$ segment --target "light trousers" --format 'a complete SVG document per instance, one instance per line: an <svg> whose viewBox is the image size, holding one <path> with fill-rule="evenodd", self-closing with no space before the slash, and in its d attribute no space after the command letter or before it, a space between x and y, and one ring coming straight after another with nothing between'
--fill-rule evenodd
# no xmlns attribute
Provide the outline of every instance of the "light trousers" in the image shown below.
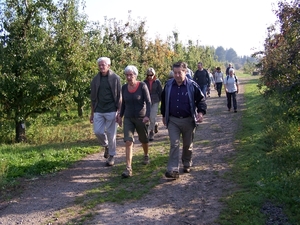
<svg viewBox="0 0 300 225"><path fill-rule="evenodd" d="M150 121L149 128L150 132L152 129L153 131L155 126L156 120L156 118L157 116L159 103L155 103L151 104L150 119L149 117Z"/></svg>
<svg viewBox="0 0 300 225"><path fill-rule="evenodd" d="M94 128L94 132L101 146L105 147L106 146L108 147L109 151L109 155L113 155L112 156L116 155L116 133L117 129L116 116L116 112L103 113L99 113L95 112L94 115L93 122Z"/></svg>

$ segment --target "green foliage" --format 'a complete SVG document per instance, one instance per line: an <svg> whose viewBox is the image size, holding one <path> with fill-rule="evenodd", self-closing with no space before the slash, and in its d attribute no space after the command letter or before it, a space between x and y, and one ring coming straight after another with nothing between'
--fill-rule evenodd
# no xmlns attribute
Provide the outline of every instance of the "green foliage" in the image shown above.
<svg viewBox="0 0 300 225"><path fill-rule="evenodd" d="M237 54L233 48L228 49L226 52L226 56L225 54L226 61L231 62L235 62L236 58L237 58Z"/></svg>
<svg viewBox="0 0 300 225"><path fill-rule="evenodd" d="M256 64L253 62L251 62L247 60L248 61L244 64L243 69L243 71L247 74L252 74L255 70L256 68Z"/></svg>
<svg viewBox="0 0 300 225"><path fill-rule="evenodd" d="M54 9L54 5L49 1L35 3L31 2L28 4L25 2L20 4L18 1L11 1L4 7L5 17L2 18L3 30L1 30L1 52L6 56L2 58L0 89L1 100L0 104L4 106L2 112L7 119L13 120L16 124L16 128L18 132L18 125L23 122L32 114L45 112L50 106L55 97L66 87L66 82L57 75L56 77L53 69L55 52L54 47L54 42L51 35L51 29L48 22L52 21L53 17L45 17L45 15L50 15ZM15 140L20 141L20 133L17 132Z"/></svg>
<svg viewBox="0 0 300 225"><path fill-rule="evenodd" d="M223 199L227 205L221 216L221 224L265 224L265 216L261 211L262 207L266 201L270 201L275 205L283 206L284 212L288 215L290 224L296 224L300 219L300 203L299 199L300 193L299 189L300 181L299 163L300 161L300 134L297 123L290 122L281 116L284 109L281 110L276 97L270 97L266 100L259 92L257 88L258 79L256 79L246 85L246 109L243 114L241 130L237 134L237 141L236 147L238 151L236 155L232 160L232 171L227 176L234 180L237 184L238 191Z"/></svg>
<svg viewBox="0 0 300 225"><path fill-rule="evenodd" d="M54 38L55 45L54 47L57 51L56 57L55 74L66 82L66 88L55 100L57 110L63 110L73 103L73 99L77 105L78 112L78 116L82 116L83 112L82 111L84 106L89 100L88 96L89 90L89 83L91 79L91 75L89 73L91 72L88 53L89 43L88 37L86 36L85 31L87 24L86 18L78 13L78 4L74 1L59 1L53 23L53 26L56 31L56 34Z"/></svg>
<svg viewBox="0 0 300 225"><path fill-rule="evenodd" d="M299 70L300 59L299 55L300 47L300 26L299 22L300 18L300 9L298 0L290 3L284 2L278 2L278 8L275 12L278 18L277 27L279 27L279 31L276 30L274 26L269 27L267 39L265 41L265 49L258 65L260 67L262 76L260 87L265 88L265 93L268 94L276 93L281 106L288 112L292 119L300 119L299 107L300 81ZM261 53L257 53L258 56Z"/></svg>
<svg viewBox="0 0 300 225"><path fill-rule="evenodd" d="M179 40L179 33L174 31L174 36L165 41L157 38L154 41L147 39L146 21L136 21L129 16L127 21L116 21L116 19L108 19L102 24L88 22L85 15L79 13L80 4L78 0L41 1L26 1L21 3L15 1L5 1L1 6L4 12L1 16L0 25L0 51L3 56L1 60L0 93L0 113L1 117L14 122L15 129L11 129L10 122L3 122L6 131L0 132L8 136L5 140L11 140L9 132L16 130L15 141L33 141L28 139L24 125L28 119L34 118L38 114L42 114L49 111L60 113L77 106L78 116L83 116L83 110L89 102L90 82L92 78L97 72L96 59L102 56L110 57L112 61L111 69L120 75L123 83L125 83L123 72L124 68L130 64L138 67L140 80L144 80L144 74L149 67L153 67L156 71L159 79L164 83L167 79L171 66L175 61L185 60L193 71L197 69L197 63L200 59L208 69L217 65L214 49L210 47L201 46L190 41L187 46Z"/></svg>
<svg viewBox="0 0 300 225"><path fill-rule="evenodd" d="M219 58L217 58L219 62L225 62L226 60L226 53L225 49L221 46L220 46L215 50L216 56Z"/></svg>

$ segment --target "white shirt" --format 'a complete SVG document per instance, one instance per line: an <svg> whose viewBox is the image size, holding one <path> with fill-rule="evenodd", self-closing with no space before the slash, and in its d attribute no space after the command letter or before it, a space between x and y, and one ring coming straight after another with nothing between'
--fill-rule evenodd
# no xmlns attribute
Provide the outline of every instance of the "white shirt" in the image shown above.
<svg viewBox="0 0 300 225"><path fill-rule="evenodd" d="M236 92L237 90L236 80L237 78L237 82L239 85L238 78L234 75L230 76L229 74L228 78L227 80L227 75L224 80L224 84L226 85L226 88L230 94L231 93ZM236 79L234 78L236 77Z"/></svg>
<svg viewBox="0 0 300 225"><path fill-rule="evenodd" d="M223 83L224 76L222 72L215 72L215 82L218 83Z"/></svg>

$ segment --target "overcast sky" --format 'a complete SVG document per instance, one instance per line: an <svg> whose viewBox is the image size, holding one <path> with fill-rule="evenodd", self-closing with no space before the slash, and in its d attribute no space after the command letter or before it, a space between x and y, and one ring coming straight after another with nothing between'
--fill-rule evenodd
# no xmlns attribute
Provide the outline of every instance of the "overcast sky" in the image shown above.
<svg viewBox="0 0 300 225"><path fill-rule="evenodd" d="M267 27L274 23L277 19L272 9L277 9L277 4L278 0L210 0L148 0L86 0L86 7L85 12L89 17L90 20L103 22L105 17L126 21L128 15L128 11L131 10L131 16L135 21L146 20L146 27L151 38L157 35L164 40L175 30L179 32L179 38L185 45L189 39L194 40L199 40L201 45L218 47L222 46L226 49L233 48L239 56L245 55L249 56L254 52L258 50L263 50L264 41L267 35Z"/></svg>

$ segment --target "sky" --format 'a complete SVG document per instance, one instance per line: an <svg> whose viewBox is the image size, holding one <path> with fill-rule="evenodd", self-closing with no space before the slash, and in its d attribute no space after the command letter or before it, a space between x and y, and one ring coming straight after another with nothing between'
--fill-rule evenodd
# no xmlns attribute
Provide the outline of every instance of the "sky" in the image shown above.
<svg viewBox="0 0 300 225"><path fill-rule="evenodd" d="M122 21L126 22L130 11L131 18L137 21L145 20L148 38L152 40L157 36L164 40L169 36L172 36L172 31L177 31L179 34L179 40L186 45L188 40L199 41L200 45L216 47L221 46L225 49L233 48L236 52L238 56L249 56L256 51L263 50L264 41L267 36L267 27L275 23L277 19L273 10L277 8L277 0L180 0L104 0L86 0L86 6L85 11L90 21L95 21L104 22L104 18L114 18L118 21Z"/></svg>

